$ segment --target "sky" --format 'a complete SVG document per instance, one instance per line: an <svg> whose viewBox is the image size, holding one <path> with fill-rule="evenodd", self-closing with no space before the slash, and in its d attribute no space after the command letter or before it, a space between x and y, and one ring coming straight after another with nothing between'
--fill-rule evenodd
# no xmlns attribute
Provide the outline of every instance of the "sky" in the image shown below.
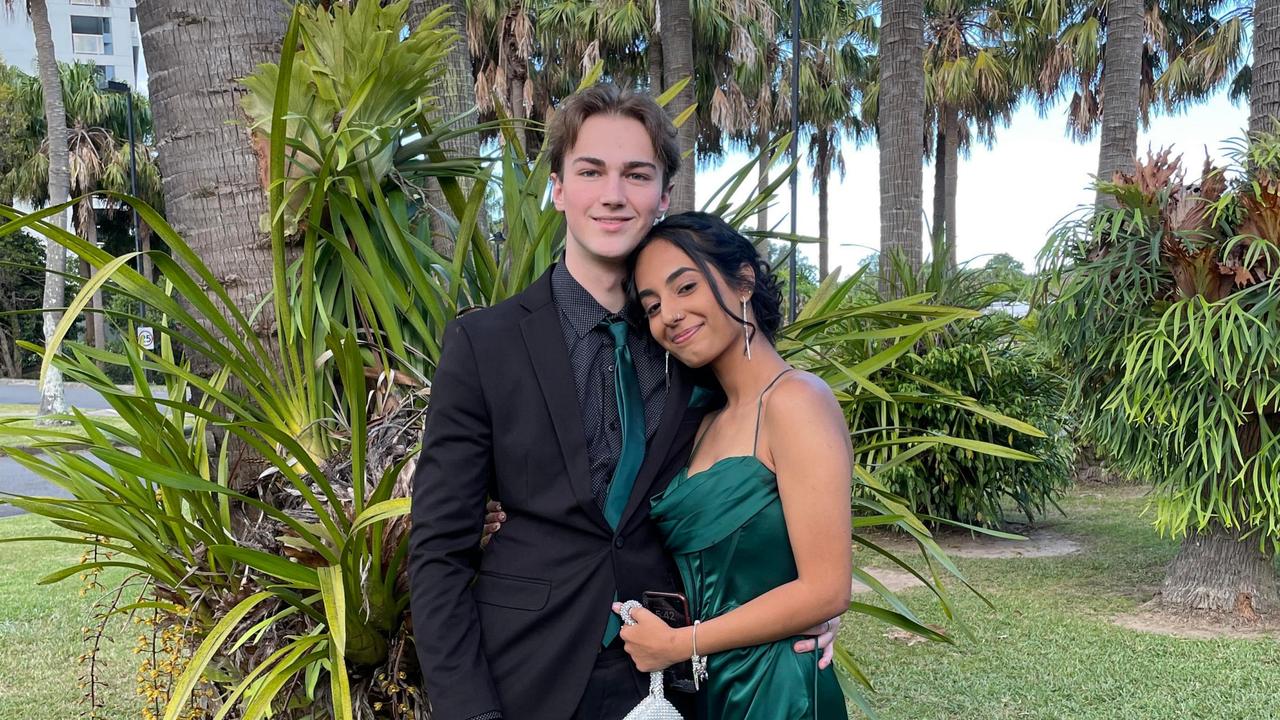
<svg viewBox="0 0 1280 720"><path fill-rule="evenodd" d="M1077 143L1066 132L1066 101L1041 115L1028 103L1015 113L1009 126L997 131L993 148L975 145L968 157L962 156L958 171L956 232L958 261L981 265L992 254L1009 253L1031 271L1035 266L1035 258L1055 224L1094 198L1090 186L1098 162L1099 140ZM849 271L878 248L879 226L878 153L873 142L856 148L847 142L843 152L847 171L844 181L833 180L830 191L831 265ZM1225 160L1224 142L1242 136L1249 120L1247 102L1233 106L1224 92L1177 114L1153 113L1149 129L1139 129L1138 154L1172 145L1175 154L1182 153L1190 177L1202 166L1206 150L1220 162ZM818 228L818 201L807 164L799 172L798 233L816 236ZM731 154L719 168L698 171L696 191L699 205L735 170L749 159L745 153ZM788 230L789 186L784 183L769 222L782 219L781 230ZM927 223L931 220L933 165L924 167L923 189ZM801 246L816 265L817 251L813 246Z"/></svg>

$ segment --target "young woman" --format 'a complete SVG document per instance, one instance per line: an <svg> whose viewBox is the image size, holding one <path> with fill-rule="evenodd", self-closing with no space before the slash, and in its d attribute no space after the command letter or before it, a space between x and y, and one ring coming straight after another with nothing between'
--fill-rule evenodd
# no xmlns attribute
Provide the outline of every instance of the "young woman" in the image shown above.
<svg viewBox="0 0 1280 720"><path fill-rule="evenodd" d="M696 624L675 630L642 608L630 612L637 624L621 629L626 648L640 671L656 671L698 655L706 658L707 677L698 696L701 720L846 719L844 700L831 667L819 671L815 656L796 655L791 647L798 634L847 610L851 581L850 511L851 448L845 419L828 386L817 377L789 366L772 345L781 317L778 283L751 242L714 215L684 212L656 225L629 258L631 306L643 317L656 341L681 363L713 372L728 401L704 420L686 469L652 503L651 513L679 567Z"/></svg>

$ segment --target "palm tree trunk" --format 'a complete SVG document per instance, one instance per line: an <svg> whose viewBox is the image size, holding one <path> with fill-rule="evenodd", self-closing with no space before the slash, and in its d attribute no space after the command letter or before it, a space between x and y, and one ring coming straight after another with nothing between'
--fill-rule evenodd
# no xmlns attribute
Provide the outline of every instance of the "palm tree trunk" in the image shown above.
<svg viewBox="0 0 1280 720"><path fill-rule="evenodd" d="M453 44L446 59L444 74L432 92L438 96L441 117L451 120L471 111L475 105L475 84L466 33L466 0L413 0L406 13L407 24L412 29L416 28L425 16L439 7L448 7L450 12L443 25L457 30L458 38ZM433 248L445 257L453 257L454 244L446 223L439 213L429 210L426 214L431 230ZM479 140L477 134L467 134L447 141L443 145L450 157L477 157L479 153ZM434 208L447 212L448 205L438 182L433 179L427 182L427 201ZM469 183L464 182L464 187L469 187Z"/></svg>
<svg viewBox="0 0 1280 720"><path fill-rule="evenodd" d="M769 169L768 157L762 155L761 160L757 168L757 192L759 196L763 196L769 184ZM769 141L769 136L767 128L761 126L756 128L756 148L759 153L764 153ZM763 205L756 215L756 230L762 232L769 230L768 219L768 207Z"/></svg>
<svg viewBox="0 0 1280 720"><path fill-rule="evenodd" d="M1144 0L1107 0L1107 25L1102 84L1102 126L1097 180L1110 182L1116 171L1131 168L1136 157L1144 25ZM1115 199L1098 192L1096 203L1114 206Z"/></svg>
<svg viewBox="0 0 1280 720"><path fill-rule="evenodd" d="M935 124L936 128L934 148L934 177L932 203L932 212L930 232L931 240L936 240L946 224L946 168L948 155L945 151L947 142L946 125L943 119L943 108L939 108Z"/></svg>
<svg viewBox="0 0 1280 720"><path fill-rule="evenodd" d="M265 147L256 147L238 101L247 92L238 80L251 74L260 63L277 61L291 6L284 0L228 0L212 3L189 0L138 0L137 15L143 48L151 69L149 88L167 219L225 287L232 303L247 316L273 291L273 254L268 234L259 225L267 209L266 186L268 162ZM239 490L255 482L266 465L258 453L229 433L218 440L228 442L228 460L235 471L230 483ZM253 330L259 337L268 338L274 333L275 318L270 311L259 314ZM200 356L193 358L196 372L209 373L215 370ZM271 353L279 344L267 341L263 344Z"/></svg>
<svg viewBox="0 0 1280 720"><path fill-rule="evenodd" d="M150 282L153 278L153 262L150 255L152 247L151 243L152 233L150 226L145 223L139 223L139 230L140 246L143 253L141 260L141 271L144 278Z"/></svg>
<svg viewBox="0 0 1280 720"><path fill-rule="evenodd" d="M949 267L955 268L957 262L957 240L956 207L960 133L958 112L954 109L949 109L946 119L946 133L948 140L946 147L944 202L944 213Z"/></svg>
<svg viewBox="0 0 1280 720"><path fill-rule="evenodd" d="M512 2L504 18L502 26L500 61L507 86L501 89L508 113L512 119L522 120L533 117L533 108L526 100L525 88L529 80L529 57L521 50L520 33L520 25L526 21L525 15L527 11L522 1ZM531 158L536 156L540 149L541 143L540 131L531 125L526 125L524 131L526 155Z"/></svg>
<svg viewBox="0 0 1280 720"><path fill-rule="evenodd" d="M3 365L4 378L22 378L22 371L19 350L17 344L20 331L16 315L9 315L8 327L0 327L0 361Z"/></svg>
<svg viewBox="0 0 1280 720"><path fill-rule="evenodd" d="M1253 11L1253 49L1254 57L1252 68L1249 129L1251 133L1262 131L1273 132L1275 119L1280 117L1280 0L1255 0Z"/></svg>
<svg viewBox="0 0 1280 720"><path fill-rule="evenodd" d="M95 348L101 350L105 349L105 324L102 312L103 302L103 291L99 290L93 294L90 304L90 312L86 317L86 342ZM81 229L86 242L94 246L98 245L97 219L95 210L90 199L86 199L81 202L85 207L82 217ZM81 275L87 279L91 277L92 270L86 260L80 259Z"/></svg>
<svg viewBox="0 0 1280 720"><path fill-rule="evenodd" d="M28 7L34 30L38 72L42 89L47 132L48 159L48 192L50 205L58 205L67 202L70 182L68 134L60 73L55 57L54 44L45 0L29 0ZM62 245L50 239L46 244L46 272L43 300L43 331L46 341L52 338L62 318L61 308L65 306L65 281L62 275L66 267L66 250ZM38 415L42 416L65 412L62 375L58 368L50 366L45 374ZM69 228L69 212L60 212L48 219L50 223L63 230Z"/></svg>
<svg viewBox="0 0 1280 720"><path fill-rule="evenodd" d="M656 30L650 34L646 50L646 58L649 76L649 90L652 95L656 96L665 90L663 74L664 63L661 36Z"/></svg>
<svg viewBox="0 0 1280 720"><path fill-rule="evenodd" d="M819 215L819 279L825 279L829 272L829 179L832 167L832 143L828 131L821 131L818 138L817 153L815 165L816 180L818 187Z"/></svg>
<svg viewBox="0 0 1280 720"><path fill-rule="evenodd" d="M1271 544L1261 545L1257 535L1245 535L1241 528L1228 529L1215 519L1203 530L1189 533L1184 539L1178 553L1168 567L1158 599L1159 603L1182 610L1198 610L1232 614L1246 621L1258 620L1261 615L1280 610L1280 595ZM1280 417L1253 412L1250 419L1237 428L1236 438L1242 457L1255 457L1261 449L1264 423L1273 434Z"/></svg>
<svg viewBox="0 0 1280 720"><path fill-rule="evenodd" d="M925 103L923 61L923 0L885 0L882 6L881 55L881 89L878 121L880 141L879 171L880 183L881 251L880 256L881 290L887 294L893 293L893 255L900 257L910 272L917 272L921 264L922 167Z"/></svg>
<svg viewBox="0 0 1280 720"><path fill-rule="evenodd" d="M149 87L167 219L227 289L233 303L248 315L273 289L273 257L267 234L260 229L260 220L267 208L264 186L267 158L257 155L238 102L246 91L237 80L252 73L258 64L277 60L290 6L282 0L228 0L212 3L189 0L138 0L137 15L143 48L151 69ZM274 323L270 313L262 313L255 329L261 337L270 334Z"/></svg>
<svg viewBox="0 0 1280 720"><path fill-rule="evenodd" d="M693 77L693 34L689 0L659 0L658 7L661 14L661 33L664 68L664 86L670 88L683 79ZM691 116L678 130L678 142L683 161L684 169L675 177L671 194L669 212L676 213L695 209L695 192L696 144L698 129L696 116ZM674 119L695 103L695 83L691 81L666 108Z"/></svg>
<svg viewBox="0 0 1280 720"><path fill-rule="evenodd" d="M1202 532L1188 534L1184 539L1178 553L1170 564L1160 592L1159 603L1173 607L1234 614L1245 620L1257 620L1258 616L1280 609L1280 594L1277 590L1276 574L1270 555L1260 550L1256 536L1241 538L1239 532L1226 529L1216 522Z"/></svg>

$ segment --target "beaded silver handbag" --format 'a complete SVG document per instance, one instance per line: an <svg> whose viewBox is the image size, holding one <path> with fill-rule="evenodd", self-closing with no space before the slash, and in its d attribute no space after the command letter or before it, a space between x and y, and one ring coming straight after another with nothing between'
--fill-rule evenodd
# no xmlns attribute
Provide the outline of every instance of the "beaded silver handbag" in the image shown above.
<svg viewBox="0 0 1280 720"><path fill-rule="evenodd" d="M648 696L643 700L625 716L624 720L684 720L676 709L665 697L664 692L663 671L650 673L650 691ZM641 606L638 602L633 600L623 604L620 614L624 623L628 625L634 625L635 621L631 616L631 611Z"/></svg>

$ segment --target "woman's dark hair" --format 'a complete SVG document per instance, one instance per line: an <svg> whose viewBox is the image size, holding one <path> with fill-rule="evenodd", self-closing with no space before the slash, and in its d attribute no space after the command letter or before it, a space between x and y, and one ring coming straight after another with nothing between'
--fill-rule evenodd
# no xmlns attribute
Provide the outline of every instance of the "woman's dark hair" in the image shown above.
<svg viewBox="0 0 1280 720"><path fill-rule="evenodd" d="M694 211L671 215L653 227L629 256L627 262L628 275L627 294L633 312L640 314L637 292L634 281L635 266L640 253L652 242L660 240L669 242L685 252L696 264L706 278L715 298L722 309L739 323L747 322L723 298L711 272L712 265L730 285L752 290L751 303L755 323L746 323L763 334L771 344L780 325L782 296L776 276L752 242L716 215ZM744 269L744 264L754 272L754 281Z"/></svg>

